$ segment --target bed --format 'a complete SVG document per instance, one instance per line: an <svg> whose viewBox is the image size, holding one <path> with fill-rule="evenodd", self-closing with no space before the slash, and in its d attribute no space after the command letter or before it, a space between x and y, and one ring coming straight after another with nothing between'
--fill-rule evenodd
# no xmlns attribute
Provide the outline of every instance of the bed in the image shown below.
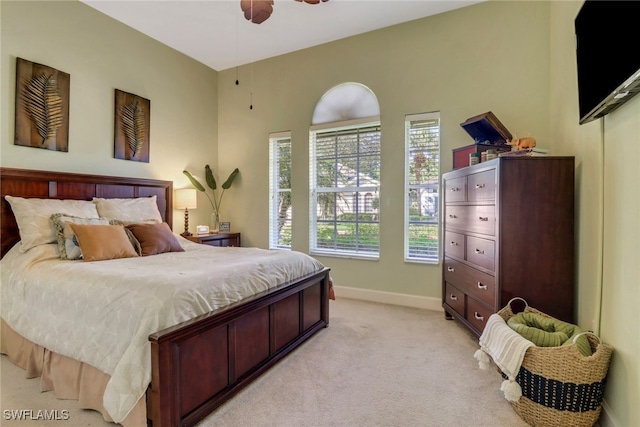
<svg viewBox="0 0 640 427"><path fill-rule="evenodd" d="M47 388L79 400L82 407L99 410L107 420L133 426L193 426L329 323L330 270L304 254L248 248L216 248L191 242L174 235L181 247L177 250L145 257L118 259L97 262L61 261L55 253L56 243L38 246L20 254L17 248L20 236L13 209L5 199L6 195L25 199L102 200L153 199L162 221L172 225L172 181L0 168L1 206L1 247L3 262L2 352L9 355L13 362L26 368L31 376L41 375ZM41 318L57 304L44 299L49 294L69 305L78 308L76 314L84 320L49 321L50 331L27 326L23 317ZM8 290L27 264L55 274L29 276L30 282L12 293ZM130 342L139 342L132 359L144 367L139 368L129 359L120 359L121 349L116 341L127 335L129 329L133 331ZM75 390L65 391L54 383L69 374L56 374L55 368L69 363L77 374L70 382ZM88 327L72 330L84 344L72 349L73 339L59 338L73 321ZM83 329L92 329L91 316L108 320L109 331L97 330L89 339ZM223 297L209 288L222 279L231 292ZM99 310L113 310L113 304L103 309L101 301L117 300L123 309L114 313ZM141 282L146 281L156 294L148 300ZM127 280L114 280L113 271L126 271ZM163 315L160 321L155 319L154 301ZM19 314L21 304L29 309L29 317ZM12 295L14 305L6 305L5 295ZM152 269L160 272L159 277L151 276ZM133 318L120 325L120 318ZM125 346L124 355L134 351ZM85 291L73 292L74 286ZM135 392L142 388L140 398Z"/></svg>

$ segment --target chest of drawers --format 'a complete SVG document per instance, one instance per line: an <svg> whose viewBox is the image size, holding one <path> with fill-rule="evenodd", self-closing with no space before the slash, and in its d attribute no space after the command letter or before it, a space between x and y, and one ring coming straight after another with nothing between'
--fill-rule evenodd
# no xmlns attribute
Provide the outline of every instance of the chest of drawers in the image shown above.
<svg viewBox="0 0 640 427"><path fill-rule="evenodd" d="M529 305L567 322L573 322L574 316L574 157L501 157L494 160L455 170L443 175L443 197L444 251L442 302L446 317L458 319L476 335L480 335L489 316L500 309L516 296L524 298Z"/></svg>

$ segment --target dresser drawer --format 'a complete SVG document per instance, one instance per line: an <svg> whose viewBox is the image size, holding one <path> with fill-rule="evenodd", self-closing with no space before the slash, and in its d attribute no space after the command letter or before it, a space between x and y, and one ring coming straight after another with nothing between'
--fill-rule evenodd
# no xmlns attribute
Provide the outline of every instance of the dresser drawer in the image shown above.
<svg viewBox="0 0 640 427"><path fill-rule="evenodd" d="M470 236L466 236L466 240L465 259L474 264L492 271L495 271L495 244L494 240L484 239Z"/></svg>
<svg viewBox="0 0 640 427"><path fill-rule="evenodd" d="M482 234L491 235L495 235L495 205L461 206L451 206L447 205L445 208L445 215L444 220L446 229L474 232Z"/></svg>
<svg viewBox="0 0 640 427"><path fill-rule="evenodd" d="M457 258L464 259L465 249L465 236L462 234L446 231L445 234L444 250L447 256L452 256Z"/></svg>
<svg viewBox="0 0 640 427"><path fill-rule="evenodd" d="M495 169L491 169L491 170L474 174L467 176L467 201L473 202L480 201L490 201L495 200L496 182L496 173Z"/></svg>
<svg viewBox="0 0 640 427"><path fill-rule="evenodd" d="M444 301L451 307L459 314L464 317L465 313L464 307L465 307L465 294L455 287L448 283L446 283Z"/></svg>
<svg viewBox="0 0 640 427"><path fill-rule="evenodd" d="M466 200L466 177L462 177L446 180L445 181L445 202L461 202Z"/></svg>
<svg viewBox="0 0 640 427"><path fill-rule="evenodd" d="M496 292L495 281L495 277L478 270L465 264L449 258L445 258L444 265L444 277L446 282L455 286L459 289L475 298L480 300L491 306L494 306Z"/></svg>
<svg viewBox="0 0 640 427"><path fill-rule="evenodd" d="M467 297L467 309L466 318L478 331L482 332L489 318L494 312L494 311L487 307L483 304L477 301L471 297Z"/></svg>

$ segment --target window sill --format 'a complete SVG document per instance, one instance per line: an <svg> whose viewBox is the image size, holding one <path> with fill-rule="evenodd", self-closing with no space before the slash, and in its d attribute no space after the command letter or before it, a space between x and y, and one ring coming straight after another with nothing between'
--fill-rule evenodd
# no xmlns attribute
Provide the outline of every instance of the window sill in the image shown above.
<svg viewBox="0 0 640 427"><path fill-rule="evenodd" d="M379 259L379 254L368 255L349 253L345 253L330 251L315 251L311 250L310 255L317 256L330 257L337 258L356 259L361 260L378 261Z"/></svg>

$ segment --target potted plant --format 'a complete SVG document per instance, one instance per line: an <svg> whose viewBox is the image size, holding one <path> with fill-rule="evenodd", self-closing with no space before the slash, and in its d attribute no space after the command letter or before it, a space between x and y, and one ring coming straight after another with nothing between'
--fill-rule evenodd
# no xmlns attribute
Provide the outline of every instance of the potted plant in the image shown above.
<svg viewBox="0 0 640 427"><path fill-rule="evenodd" d="M219 213L222 199L224 192L232 186L234 180L239 173L239 169L235 168L231 173L227 179L222 185L222 190L220 193L219 198L217 192L217 183L210 165L205 165L205 177L207 186L211 191L211 195L205 190L207 190L191 173L186 170L182 171L189 179L193 186L199 191L204 193L207 197L213 209L211 225L211 231L216 233L219 229Z"/></svg>

